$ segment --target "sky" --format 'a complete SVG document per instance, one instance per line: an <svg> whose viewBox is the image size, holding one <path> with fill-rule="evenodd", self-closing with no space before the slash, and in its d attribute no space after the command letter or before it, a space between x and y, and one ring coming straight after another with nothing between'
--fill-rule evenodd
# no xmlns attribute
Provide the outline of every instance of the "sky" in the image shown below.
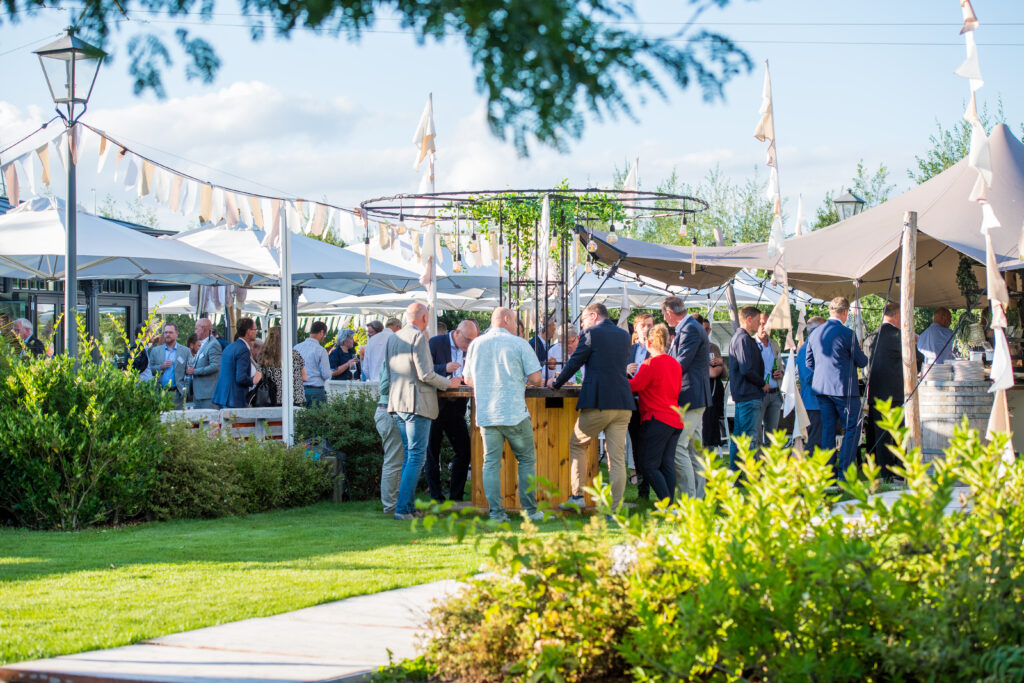
<svg viewBox="0 0 1024 683"><path fill-rule="evenodd" d="M766 59L771 66L781 191L790 208L800 194L811 213L827 193L847 186L860 159L871 169L885 163L898 190L908 189L915 156L925 154L937 121L948 127L961 117L968 94L967 82L952 73L964 59L959 0L860 0L853 2L810 0L733 0L724 10L712 9L700 16L700 27L721 32L736 40L754 60L756 69L727 83L724 101L707 103L697 87L685 90L666 84L666 99L629 89L636 117L600 121L588 116L584 135L563 153L534 145L527 159L490 133L467 50L457 37L421 46L387 16L358 42L297 31L289 38L251 42L237 5L222 0L208 25L187 18L186 29L213 42L223 66L211 85L185 79L183 54L172 51L173 64L166 73L167 98L133 94L123 47L139 31L155 31L173 46L176 23L150 15L129 15L113 41L114 60L102 68L84 121L106 131L139 152L179 170L242 191L294 196L352 207L369 198L417 190L412 137L428 94L432 92L437 130L437 190L533 188L555 185L565 177L574 188L608 184L638 157L642 189L652 189L675 169L684 182L697 183L715 165L736 182L748 178L764 160L764 144L754 139ZM0 150L25 135L52 115L52 103L33 50L54 39L70 18L66 9L42 9L36 15L0 25ZM1024 58L1024 4L1018 0L973 0L981 26L976 34L985 82L978 99L994 108L999 98L1015 132L1024 118L1024 95L1014 66ZM636 0L636 26L653 35L672 33L690 18L689 4L680 0ZM133 202L131 194L95 172L95 164L80 164L79 199L86 208L109 195L117 202ZM180 220L161 215L170 228L184 227ZM64 193L58 180L52 191Z"/></svg>

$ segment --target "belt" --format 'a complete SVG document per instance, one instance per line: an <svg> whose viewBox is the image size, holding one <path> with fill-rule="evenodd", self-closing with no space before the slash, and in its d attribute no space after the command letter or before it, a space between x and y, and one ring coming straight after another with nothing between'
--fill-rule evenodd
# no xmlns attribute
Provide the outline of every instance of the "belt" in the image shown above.
<svg viewBox="0 0 1024 683"><path fill-rule="evenodd" d="M302 386L306 389L310 389L315 388L322 389L326 388L322 385L315 385L305 384Z"/></svg>
<svg viewBox="0 0 1024 683"><path fill-rule="evenodd" d="M770 388L765 392L768 394L773 394L778 392L780 390L777 388Z"/></svg>

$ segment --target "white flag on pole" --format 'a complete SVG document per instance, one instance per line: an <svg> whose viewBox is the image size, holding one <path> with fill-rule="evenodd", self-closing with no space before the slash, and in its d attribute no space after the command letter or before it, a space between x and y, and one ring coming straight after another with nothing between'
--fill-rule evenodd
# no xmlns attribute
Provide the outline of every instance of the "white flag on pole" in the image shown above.
<svg viewBox="0 0 1024 683"><path fill-rule="evenodd" d="M432 94L428 94L427 102L414 135L413 142L418 147L418 155L413 167L417 172L421 162L427 157L428 153L435 153L435 148L434 141L436 134L433 117L432 104Z"/></svg>

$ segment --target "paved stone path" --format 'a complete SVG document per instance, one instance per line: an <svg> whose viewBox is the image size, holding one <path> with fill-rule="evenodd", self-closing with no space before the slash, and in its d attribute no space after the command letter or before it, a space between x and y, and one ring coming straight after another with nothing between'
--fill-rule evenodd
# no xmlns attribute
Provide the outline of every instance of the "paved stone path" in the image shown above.
<svg viewBox="0 0 1024 683"><path fill-rule="evenodd" d="M270 617L250 619L166 636L122 647L9 665L0 669L0 680L57 683L96 683L101 680L180 683L234 683L254 681L299 682L354 681L387 662L389 649L396 661L414 656L418 632L433 601L457 587L456 581L442 581L370 595L360 596Z"/></svg>

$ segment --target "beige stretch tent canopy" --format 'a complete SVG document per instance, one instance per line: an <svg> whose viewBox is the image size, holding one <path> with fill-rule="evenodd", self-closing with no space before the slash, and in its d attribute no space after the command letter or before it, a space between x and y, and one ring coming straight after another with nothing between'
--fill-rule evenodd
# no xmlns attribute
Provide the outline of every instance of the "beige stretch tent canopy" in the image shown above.
<svg viewBox="0 0 1024 683"><path fill-rule="evenodd" d="M852 298L858 294L886 294L892 275L899 276L899 250L904 213L912 210L918 213L917 274L915 304L926 307L942 306L962 307L965 303L955 280L961 252L976 261L977 280L984 286L985 239L980 230L982 215L980 204L968 198L978 176L964 158L941 174L870 210L807 235L786 239L785 252L790 286L822 300L842 295ZM768 259L766 243L697 248L698 274L689 276L690 249L619 239L614 247L604 242L605 233L595 233L599 246L597 256L602 262L613 263L622 258L621 267L675 286L712 287L732 277L737 268L774 269L778 259ZM1002 226L991 231L997 261L1004 268L1020 267L1018 245L1024 220L1024 146L1002 123L994 128L989 138L993 180L986 196ZM898 298L898 284L893 282L893 298Z"/></svg>

